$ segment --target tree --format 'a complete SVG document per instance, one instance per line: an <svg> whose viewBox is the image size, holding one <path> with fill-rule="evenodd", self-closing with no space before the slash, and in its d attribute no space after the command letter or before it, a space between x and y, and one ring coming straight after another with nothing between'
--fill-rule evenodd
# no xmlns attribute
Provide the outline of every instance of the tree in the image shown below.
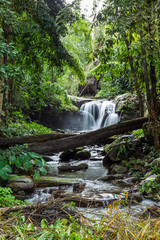
<svg viewBox="0 0 160 240"><path fill-rule="evenodd" d="M150 1L146 0L138 1L131 0L130 2L126 1L116 0L105 1L105 7L102 12L99 18L109 29L111 39L118 43L123 42L125 50L117 61L122 62L128 62L130 72L134 81L134 86L141 103L143 99L142 95L144 91L146 93L148 110L152 123L154 129L155 141L156 150L159 146L158 131L158 108L159 104L158 95L158 83L157 76L159 76L159 60L158 62L159 54L159 12L160 14L159 8L158 1ZM112 51L113 57L116 56L117 51ZM112 49L115 50L114 49L112 45Z"/></svg>
<svg viewBox="0 0 160 240"><path fill-rule="evenodd" d="M44 70L49 67L53 69L53 66L56 70L62 71L64 66L69 66L80 79L84 79L85 77L83 69L79 63L67 50L63 45L62 40L62 35L66 34L66 23L75 21L76 18L70 8L65 6L64 1L47 1L39 0L35 1L15 0L3 0L0 2L1 8L0 20L3 43L0 50L1 56L1 65L4 73L1 77L1 89L4 84L3 92L0 96L0 113L2 108L2 95L3 97L3 109L5 110L6 122L7 125L8 108L14 104L16 100L16 92L21 92L20 89L25 89L24 97L26 100L26 95L28 94L27 98L34 102L39 111L44 104L43 91L42 86ZM28 89L25 87L29 82ZM11 48L8 46L15 46L15 48ZM53 87L51 83L49 87ZM57 85L54 86L57 90Z"/></svg>

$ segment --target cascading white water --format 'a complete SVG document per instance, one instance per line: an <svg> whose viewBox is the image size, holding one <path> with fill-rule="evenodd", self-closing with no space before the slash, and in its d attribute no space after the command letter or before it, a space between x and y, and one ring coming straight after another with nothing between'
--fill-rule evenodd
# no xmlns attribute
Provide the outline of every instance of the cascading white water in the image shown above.
<svg viewBox="0 0 160 240"><path fill-rule="evenodd" d="M82 124L83 130L94 130L100 128L117 123L119 120L119 118L117 113L115 113L115 105L113 102L105 100L96 100L98 101L94 101L88 102L86 103L81 106L80 111L82 114Z"/></svg>

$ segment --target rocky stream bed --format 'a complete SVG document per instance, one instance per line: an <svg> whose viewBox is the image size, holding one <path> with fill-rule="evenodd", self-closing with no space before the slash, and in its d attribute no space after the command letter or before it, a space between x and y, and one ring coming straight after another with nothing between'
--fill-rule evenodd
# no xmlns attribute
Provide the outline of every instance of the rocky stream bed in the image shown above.
<svg viewBox="0 0 160 240"><path fill-rule="evenodd" d="M49 166L47 169L47 176L43 176L34 183L29 179L28 181L21 177L17 178L11 177L8 185L18 193L18 198L22 199L26 199L34 203L46 202L49 199L64 198L66 202L71 201L75 202L75 205L81 210L85 210L85 215L97 217L104 215L109 204L115 201L123 201L118 204L118 208L122 211L128 211L134 216L140 215L146 208L153 206L158 206L160 202L145 198L138 190L137 186L138 182L136 177L132 176L126 169L121 167L117 170L108 165L104 164L104 147L102 146L94 145L83 148L83 152L90 153L86 160L84 156L77 160L72 159L64 161L63 157L64 153L59 153L45 157ZM87 166L85 169L75 171L75 169L71 170L66 168L67 170L60 171L60 167L75 167L80 165Z"/></svg>

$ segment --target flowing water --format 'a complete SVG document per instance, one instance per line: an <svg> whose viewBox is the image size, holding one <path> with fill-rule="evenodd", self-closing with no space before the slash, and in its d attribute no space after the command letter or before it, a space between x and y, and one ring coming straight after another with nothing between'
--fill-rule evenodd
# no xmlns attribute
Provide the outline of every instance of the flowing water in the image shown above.
<svg viewBox="0 0 160 240"><path fill-rule="evenodd" d="M77 182L85 184L85 186L80 193L76 193L77 195L88 199L101 201L105 204L117 199L124 198L126 192L136 191L136 187L131 180L131 176L126 175L121 179L113 180L104 182L97 179L103 176L107 176L109 172L107 167L103 166L103 146L99 146L86 146L84 150L89 150L91 154L91 158L88 160L78 161L73 159L68 163L61 162L59 157L60 153L50 156L50 166L47 170L49 176L58 176L66 178L70 178L78 181ZM83 130L92 130L107 126L113 124L117 123L119 120L118 115L115 111L115 104L110 101L93 101L84 104L81 106L80 111L82 114L82 120ZM33 202L45 202L51 195L54 190L59 191L64 194L69 193L73 193L73 186L56 186L54 187L40 188L31 196L29 200ZM88 169L76 172L66 172L60 173L57 166L66 165L77 165L80 163L88 163ZM153 202L149 200L143 198L142 203L133 205L130 207L136 215L137 214L142 211L149 205L153 204ZM88 214L93 215L93 211L91 214L91 208ZM94 215L96 215L96 210L94 210ZM102 208L102 212L105 210ZM98 209L98 214L100 211Z"/></svg>
<svg viewBox="0 0 160 240"><path fill-rule="evenodd" d="M94 130L100 128L117 123L119 120L118 114L115 111L115 104L111 101L103 100L96 100L98 101L94 101L88 102L86 103L81 106L80 111L83 117L82 118L82 126L83 130Z"/></svg>
<svg viewBox="0 0 160 240"><path fill-rule="evenodd" d="M98 180L99 177L106 176L108 175L108 168L103 165L103 147L95 145L96 146L91 146L85 147L85 150L89 150L91 153L91 158L88 160L78 161L73 159L68 163L61 162L59 157L60 153L50 156L51 161L47 163L50 164L50 168L47 168L48 176L56 176L73 179L80 183L85 183L84 189L79 193L74 193L78 196L95 201L100 201L105 205L99 208L93 208L85 209L83 214L84 214L88 217L92 216L96 217L104 215L106 213L105 204L112 202L113 200L124 199L126 195L126 192L136 191L137 187L131 182L131 176L125 174L124 178L105 182ZM36 191L28 200L34 202L44 202L52 196L52 192L55 191L61 192L63 194L73 193L73 187L74 186L56 186L52 187L38 188ZM154 204L154 202L150 200L143 198L142 202L135 204L131 205L127 211L132 212L132 215L136 216L146 208ZM80 171L74 172L66 172L60 173L58 170L58 166L65 165L77 165L80 163L88 163L88 169ZM82 212L84 208L80 208Z"/></svg>
<svg viewBox="0 0 160 240"><path fill-rule="evenodd" d="M104 182L97 180L99 177L106 176L108 173L108 168L105 167L102 160L104 156L103 155L103 147L97 146L98 145L94 146L89 146L85 148L85 150L89 150L91 154L91 158L88 160L81 160L80 162L76 160L72 160L68 163L61 162L59 158L60 153L53 156L50 156L51 161L47 163L51 165L51 167L47 169L48 174L46 175L51 176L57 176L69 178L76 180L77 180L77 182L85 183L86 184L84 189L80 195L87 198L97 199L101 200L103 199L105 201L113 199L118 199L121 194L123 194L123 192L128 190L128 188L123 188L117 185L114 181L112 182ZM64 191L66 193L72 193L73 191L73 187L71 186L60 186L62 187L57 187L45 188L37 189L36 193L34 193L31 199L34 203L41 200L46 201L46 200L51 194L51 190L55 190L60 189ZM87 163L88 165L88 169L82 171L72 172L65 172L59 173L58 168L58 166L71 164L69 165L77 165L80 163Z"/></svg>

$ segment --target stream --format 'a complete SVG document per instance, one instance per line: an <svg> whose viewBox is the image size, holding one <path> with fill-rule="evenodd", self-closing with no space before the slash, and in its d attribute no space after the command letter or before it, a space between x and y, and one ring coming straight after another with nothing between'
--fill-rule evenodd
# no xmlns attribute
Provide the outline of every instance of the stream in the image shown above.
<svg viewBox="0 0 160 240"><path fill-rule="evenodd" d="M85 215L88 217L98 217L104 215L106 207L105 206L106 204L115 201L113 200L124 199L127 193L136 192L137 196L139 196L139 193L137 193L137 188L132 182L132 177L128 175L124 175L121 179L107 181L105 182L97 179L103 176L107 176L109 172L108 167L103 166L103 146L93 145L95 146L88 146L83 149L89 150L91 154L91 158L88 160L70 160L69 164L73 165L77 165L80 163L88 163L88 169L75 172L67 172L59 173L58 166L64 165L68 163L61 162L59 157L60 153L49 156L50 160L48 163L51 167L47 169L47 176L57 176L65 178L73 178L74 181L85 184L84 189L79 193L74 193L74 195L93 200L94 201L98 200L104 203L104 207L92 208L93 207L85 208ZM36 190L27 200L35 203L38 202L46 202L48 198L52 198L52 191L59 191L64 194L73 193L73 186L65 186L60 186L37 188ZM140 195L142 201L132 204L128 207L119 206L120 210L128 211L134 216L136 216L142 212L148 207L156 203L150 200L146 199ZM80 210L84 210L81 206Z"/></svg>
<svg viewBox="0 0 160 240"><path fill-rule="evenodd" d="M92 201L96 201L101 203L101 207L96 208L91 206L85 210L85 214L87 213L88 216L103 216L105 207L109 205L108 204L113 202L114 200L125 199L127 193L133 199L133 195L137 201L136 203L129 204L128 203L129 207L119 205L118 208L125 211L129 211L134 217L142 212L149 206L155 204L153 201L146 199L137 191L137 187L132 176L128 175L127 174L117 178L112 178L105 181L100 180L99 178L110 175L108 166L104 166L103 163L104 154L103 153L103 146L93 145L95 146L87 146L83 149L89 151L91 155L90 159L84 160L76 160L72 159L68 162L61 162L59 157L61 153L54 154L48 158L51 159L47 162L50 166L47 170L47 175L55 177L55 176L73 180L75 182L80 183L82 187L79 192L74 192L74 184L71 186L66 185L50 187L37 188L35 192L30 196L28 200L34 202L45 202L49 198L53 198L55 197L51 194L55 191L61 192L64 196L70 193L72 195L73 191L75 196L83 197L83 199L88 199ZM78 128L81 130L89 131L100 128L117 123L119 121L119 117L116 111L115 104L111 101L101 101L96 101L88 102L82 105L79 112L81 117L78 122L81 122L81 127ZM74 172L75 171L65 172L59 172L58 166L65 165L73 165L75 166L81 163L85 163L88 165L88 169ZM160 205L160 202L156 204ZM81 206L81 210L83 209Z"/></svg>

